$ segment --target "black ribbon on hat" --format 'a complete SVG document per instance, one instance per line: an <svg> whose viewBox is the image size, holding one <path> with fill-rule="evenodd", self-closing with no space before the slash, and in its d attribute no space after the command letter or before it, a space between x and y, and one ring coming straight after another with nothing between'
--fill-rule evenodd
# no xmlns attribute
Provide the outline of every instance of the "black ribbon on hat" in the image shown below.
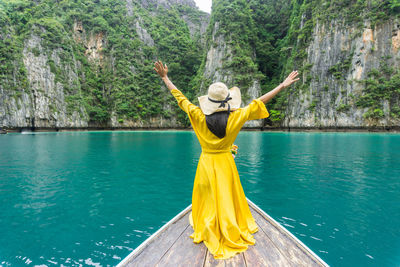
<svg viewBox="0 0 400 267"><path fill-rule="evenodd" d="M215 103L221 103L219 107L217 108L224 107L225 107L225 103L226 103L230 100L232 100L232 97L230 97L230 94L229 91L227 97L223 100L215 100L208 97L208 100ZM228 105L229 107L229 102Z"/></svg>
<svg viewBox="0 0 400 267"><path fill-rule="evenodd" d="M228 111L226 112L230 113L230 104L226 102L229 102L227 101L232 100L232 97L230 97L230 94L229 91L227 97L223 100L215 100L208 97L208 100L215 103L220 103L220 106L218 108L222 107L223 108L225 107L225 103L229 104L228 105Z"/></svg>

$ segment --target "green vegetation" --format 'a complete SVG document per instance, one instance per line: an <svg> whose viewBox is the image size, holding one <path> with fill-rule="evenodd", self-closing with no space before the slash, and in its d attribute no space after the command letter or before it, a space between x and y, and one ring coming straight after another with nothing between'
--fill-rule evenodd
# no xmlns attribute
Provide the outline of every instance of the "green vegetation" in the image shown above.
<svg viewBox="0 0 400 267"><path fill-rule="evenodd" d="M370 20L372 28L381 21L386 21L391 16L399 16L400 12L400 0L338 0L332 1L324 0L320 5L316 5L317 18L323 22L329 22L334 19L338 19L342 21L346 24L354 24L362 27L364 19Z"/></svg>
<svg viewBox="0 0 400 267"><path fill-rule="evenodd" d="M207 48L218 45L211 40L215 24L218 22L218 29L215 33L215 36L223 35L224 39L232 50L231 55L231 59L224 62L222 72L231 74L233 78L233 83L243 89L249 88L252 84L254 80L259 80L261 87L263 93L269 91L279 84L279 77L285 61L280 61L280 57L282 45L282 38L286 35L289 24L290 6L289 1L279 0L281 1L269 0L265 1L257 0L252 0L248 1L244 0L217 0L213 2L213 11L211 15L210 22L207 32ZM211 81L205 80L203 76L205 64L205 55L203 61L199 70L196 78L192 84L192 88L198 88L202 81L207 87ZM279 103L275 105L275 100L267 105L277 112L271 114L272 121L280 121L283 117L283 112ZM244 90L243 99L246 100L247 95Z"/></svg>
<svg viewBox="0 0 400 267"><path fill-rule="evenodd" d="M280 111L276 110L270 110L269 112L270 114L269 119L274 122L279 122L283 119L283 115Z"/></svg>
<svg viewBox="0 0 400 267"><path fill-rule="evenodd" d="M195 75L200 64L203 53L199 35L191 37L187 24L182 19L182 14L187 14L192 21L200 20L204 13L189 7L179 5L167 10L162 6L144 9L140 3L132 1L133 16L127 16L126 1L87 0L59 1L44 0L39 2L24 0L2 0L0 5L0 80L4 89L13 90L29 89L22 59L22 52L25 40L35 35L41 38L40 43L42 50L37 47L30 49L34 56L46 55L51 72L55 74L55 81L63 85L67 106L67 112L80 111L80 107L84 106L92 122L107 123L110 119L111 111L115 111L120 120L147 120L151 117L160 115L169 116L168 112L163 109L165 101L174 101L163 88L162 84L153 69L155 59L161 59L169 63L170 75L175 84L192 100L196 94L188 85ZM135 28L138 21L141 27L146 29L155 46L147 44L139 38ZM94 60L88 59L88 49L95 49L99 56ZM101 43L102 47L87 47L89 38ZM79 75L78 81L70 81L70 68ZM180 112L179 118L182 123L188 123L185 116ZM83 30L73 31L77 23L82 24ZM55 63L54 52L59 58L59 64ZM74 67L79 61L78 70ZM177 111L176 105L171 105ZM76 36L80 37L80 41L75 38ZM17 80L10 78L17 76ZM14 85L14 80L19 82Z"/></svg>
<svg viewBox="0 0 400 267"><path fill-rule="evenodd" d="M199 25L206 15L202 12L185 5L176 5L168 9L155 2L147 1L145 6L139 1L132 1L131 16L127 16L127 0L66 0L58 1L0 0L0 86L17 100L21 98L23 92L31 92L23 59L23 51L30 53L35 57L47 57L47 64L55 78L55 82L63 87L67 113L86 111L92 123L105 125L110 122L111 114L115 113L120 124L131 120L147 121L158 116L169 118L178 114L178 121L183 125L189 125L188 117L173 103L171 112L164 103L175 102L153 70L153 62L159 58L168 64L171 80L196 104L201 84L205 88L212 82L203 76L207 49L218 46L212 37L214 25L219 24L215 36L222 36L231 50L230 58L223 61L221 73L232 75L234 84L244 89L243 98L249 97L245 92L258 79L263 93L270 91L276 86L293 70L299 70L301 81L277 95L267 106L271 113L271 120L278 124L284 119L289 100L305 93L314 99L308 109L315 112L322 95L330 95L332 106L338 93L329 93L329 86L324 84L319 88L311 88L311 84L320 84L319 77L312 72L313 64L307 61L307 51L317 22L329 28L333 19L343 26L356 25L360 30L353 33L355 37L361 33L365 21L369 21L372 27L390 18L400 18L400 0L213 0L213 11L205 36L191 35L184 17ZM347 112L353 105L368 108L365 118L379 118L384 116L383 100L389 101L389 116L400 118L399 97L399 70L392 69L384 59L378 69L371 70L367 79L360 81L365 88L361 97L341 104L336 108L337 112ZM354 54L352 50L343 52L336 63L328 68L328 73L342 86L345 82ZM26 41L33 36L40 36L40 43L25 50Z"/></svg>
<svg viewBox="0 0 400 267"><path fill-rule="evenodd" d="M300 91L304 92L310 90L310 85L311 79L310 72L312 65L306 61L306 50L310 41L312 31L315 25L315 19L313 16L313 8L318 5L317 1L304 0L304 1L291 0L289 6L278 12L277 18L288 22L288 24L281 24L280 32L283 34L276 41L276 61L280 62L279 66L270 78L270 82L269 90L280 83L293 70L298 70L302 77L306 77L306 80L284 90L271 101L270 105L272 109L280 110L284 115L290 96L297 97ZM315 109L316 103L310 105L310 109ZM284 4L288 1L282 1Z"/></svg>
<svg viewBox="0 0 400 267"><path fill-rule="evenodd" d="M339 61L340 62L335 65L331 66L328 70L328 72L332 74L336 79L344 79L343 75L346 74L351 66L351 62L354 54L354 48L351 53L344 59L340 59Z"/></svg>
<svg viewBox="0 0 400 267"><path fill-rule="evenodd" d="M373 69L367 73L367 79L358 82L365 86L363 93L355 103L359 107L368 108L367 112L364 115L365 118L379 118L384 116L383 109L383 101L385 100L389 103L390 111L390 115L397 118L399 114L400 84L400 70L396 70L392 67L389 67L387 63L387 58L383 57L380 63L379 69Z"/></svg>
<svg viewBox="0 0 400 267"><path fill-rule="evenodd" d="M317 101L315 98L310 105L309 108L311 111L315 111L316 105L317 105Z"/></svg>
<svg viewBox="0 0 400 267"><path fill-rule="evenodd" d="M11 27L12 22L7 11L0 1L0 81L1 87L7 90L16 92L17 91L21 91L21 88L26 88L28 84L26 76L26 70L23 64L22 59L21 53L22 47L22 43L16 34L14 27Z"/></svg>
<svg viewBox="0 0 400 267"><path fill-rule="evenodd" d="M348 111L351 107L351 105L347 104L340 104L336 109L337 112L344 112Z"/></svg>
<svg viewBox="0 0 400 267"><path fill-rule="evenodd" d="M284 18L288 15L289 20L288 28L281 28L281 32L285 34L277 40L280 57L277 60L280 64L275 73L269 77L272 85L268 90L273 89L273 84L277 84L282 80L293 70L298 70L305 79L301 79L299 83L285 90L274 98L269 105L271 109L279 110L284 114L290 97L298 97L299 91L304 92L311 91L310 85L310 81L317 78L310 76L310 64L306 61L307 55L307 51L311 38L311 34L318 20L321 26L323 23L329 29L332 20L336 20L345 27L349 25L356 25L360 30L354 36L361 34L361 30L364 26L364 21L370 21L372 29L380 22L384 22L391 17L394 18L400 18L400 0L339 0L335 1L325 0L321 1L313 0L291 0L289 8L290 12L289 16L285 11L275 12ZM374 92L378 82L377 77L371 77L368 81L364 82L367 91L361 102L367 103L367 99L372 99L371 96L377 97L382 95L391 96L391 106L395 106L396 98L393 87L397 82L397 76L393 73L391 78L386 75L387 81L382 83L379 92ZM354 54L354 49L349 52L344 52L338 63L330 67L328 72L342 85L351 66L351 62ZM373 111L381 106L380 98L375 98L374 105L371 109ZM338 107L338 111L345 111L349 109L349 104ZM309 108L312 111L316 108L316 103L312 103ZM321 90L328 92L329 88L326 84ZM320 93L318 88L314 88L313 95ZM336 94L332 93L331 98L334 104ZM374 116L379 115L377 110ZM392 111L391 114L397 114Z"/></svg>
<svg viewBox="0 0 400 267"><path fill-rule="evenodd" d="M214 30L214 26L218 23L218 27L214 33L215 37L222 35L226 43L231 49L230 59L225 59L222 63L223 67L222 72L232 74L233 83L242 89L250 87L255 79L261 80L264 76L259 72L254 53L254 47L257 40L256 29L257 29L252 16L252 10L247 0L218 0L213 2L213 11L211 15L206 37L207 49L218 44L213 41L212 36ZM198 71L198 75L192 84L192 88L198 89L203 82L205 88L212 82L203 78L206 57L204 54L202 63ZM243 92L244 101L246 98L245 89Z"/></svg>

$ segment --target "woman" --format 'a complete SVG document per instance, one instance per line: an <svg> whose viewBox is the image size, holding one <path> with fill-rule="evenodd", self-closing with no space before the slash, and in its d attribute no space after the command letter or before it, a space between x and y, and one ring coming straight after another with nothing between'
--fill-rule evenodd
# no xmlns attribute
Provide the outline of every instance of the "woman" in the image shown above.
<svg viewBox="0 0 400 267"><path fill-rule="evenodd" d="M194 231L190 236L195 243L203 242L216 259L226 259L246 250L249 245L255 245L255 240L252 234L256 232L258 228L250 211L230 149L245 121L269 117L269 114L264 104L273 98L279 91L297 81L298 72L294 71L277 87L259 98L254 100L244 108L240 108L241 97L239 88L234 87L229 90L224 83L213 83L208 90L208 95L199 97L200 108L193 104L177 89L167 76L168 67L158 60L155 64L155 69L177 101L181 109L187 113L194 131L200 143L202 150L199 160L195 177L192 196L192 210L189 216L189 222Z"/></svg>

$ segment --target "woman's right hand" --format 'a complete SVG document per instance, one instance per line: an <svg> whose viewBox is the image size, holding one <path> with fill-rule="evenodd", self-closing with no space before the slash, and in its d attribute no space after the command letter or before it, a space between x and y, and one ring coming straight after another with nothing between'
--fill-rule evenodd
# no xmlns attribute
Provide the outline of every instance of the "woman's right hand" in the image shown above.
<svg viewBox="0 0 400 267"><path fill-rule="evenodd" d="M293 83L299 80L301 78L296 78L298 74L298 72L297 71L293 71L293 72L289 74L287 78L285 79L283 83L282 83L272 90L258 98L264 103L264 104L271 100L272 98L284 88L289 86Z"/></svg>
<svg viewBox="0 0 400 267"><path fill-rule="evenodd" d="M293 73L292 71L284 81L282 84L284 87L288 87L289 86L300 79L301 78L294 79L297 77L298 73L297 71L293 71Z"/></svg>
<svg viewBox="0 0 400 267"><path fill-rule="evenodd" d="M158 74L159 74L161 78L167 77L168 69L167 65L163 66L162 62L160 60L156 62L155 61L155 66L154 71L155 69Z"/></svg>

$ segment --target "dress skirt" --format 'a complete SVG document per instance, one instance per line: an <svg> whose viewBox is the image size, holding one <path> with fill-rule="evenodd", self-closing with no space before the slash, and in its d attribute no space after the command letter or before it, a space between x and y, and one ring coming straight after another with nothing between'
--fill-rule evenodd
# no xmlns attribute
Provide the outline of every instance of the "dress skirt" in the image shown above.
<svg viewBox="0 0 400 267"><path fill-rule="evenodd" d="M199 160L195 178L192 196L192 210L189 216L190 225L192 226L194 231L190 236L196 244L204 241L205 245L214 256L215 259L226 259L246 250L249 245L255 245L255 240L252 234L256 232L258 228L252 215L245 196L234 160L230 152L220 153L202 153Z"/></svg>

